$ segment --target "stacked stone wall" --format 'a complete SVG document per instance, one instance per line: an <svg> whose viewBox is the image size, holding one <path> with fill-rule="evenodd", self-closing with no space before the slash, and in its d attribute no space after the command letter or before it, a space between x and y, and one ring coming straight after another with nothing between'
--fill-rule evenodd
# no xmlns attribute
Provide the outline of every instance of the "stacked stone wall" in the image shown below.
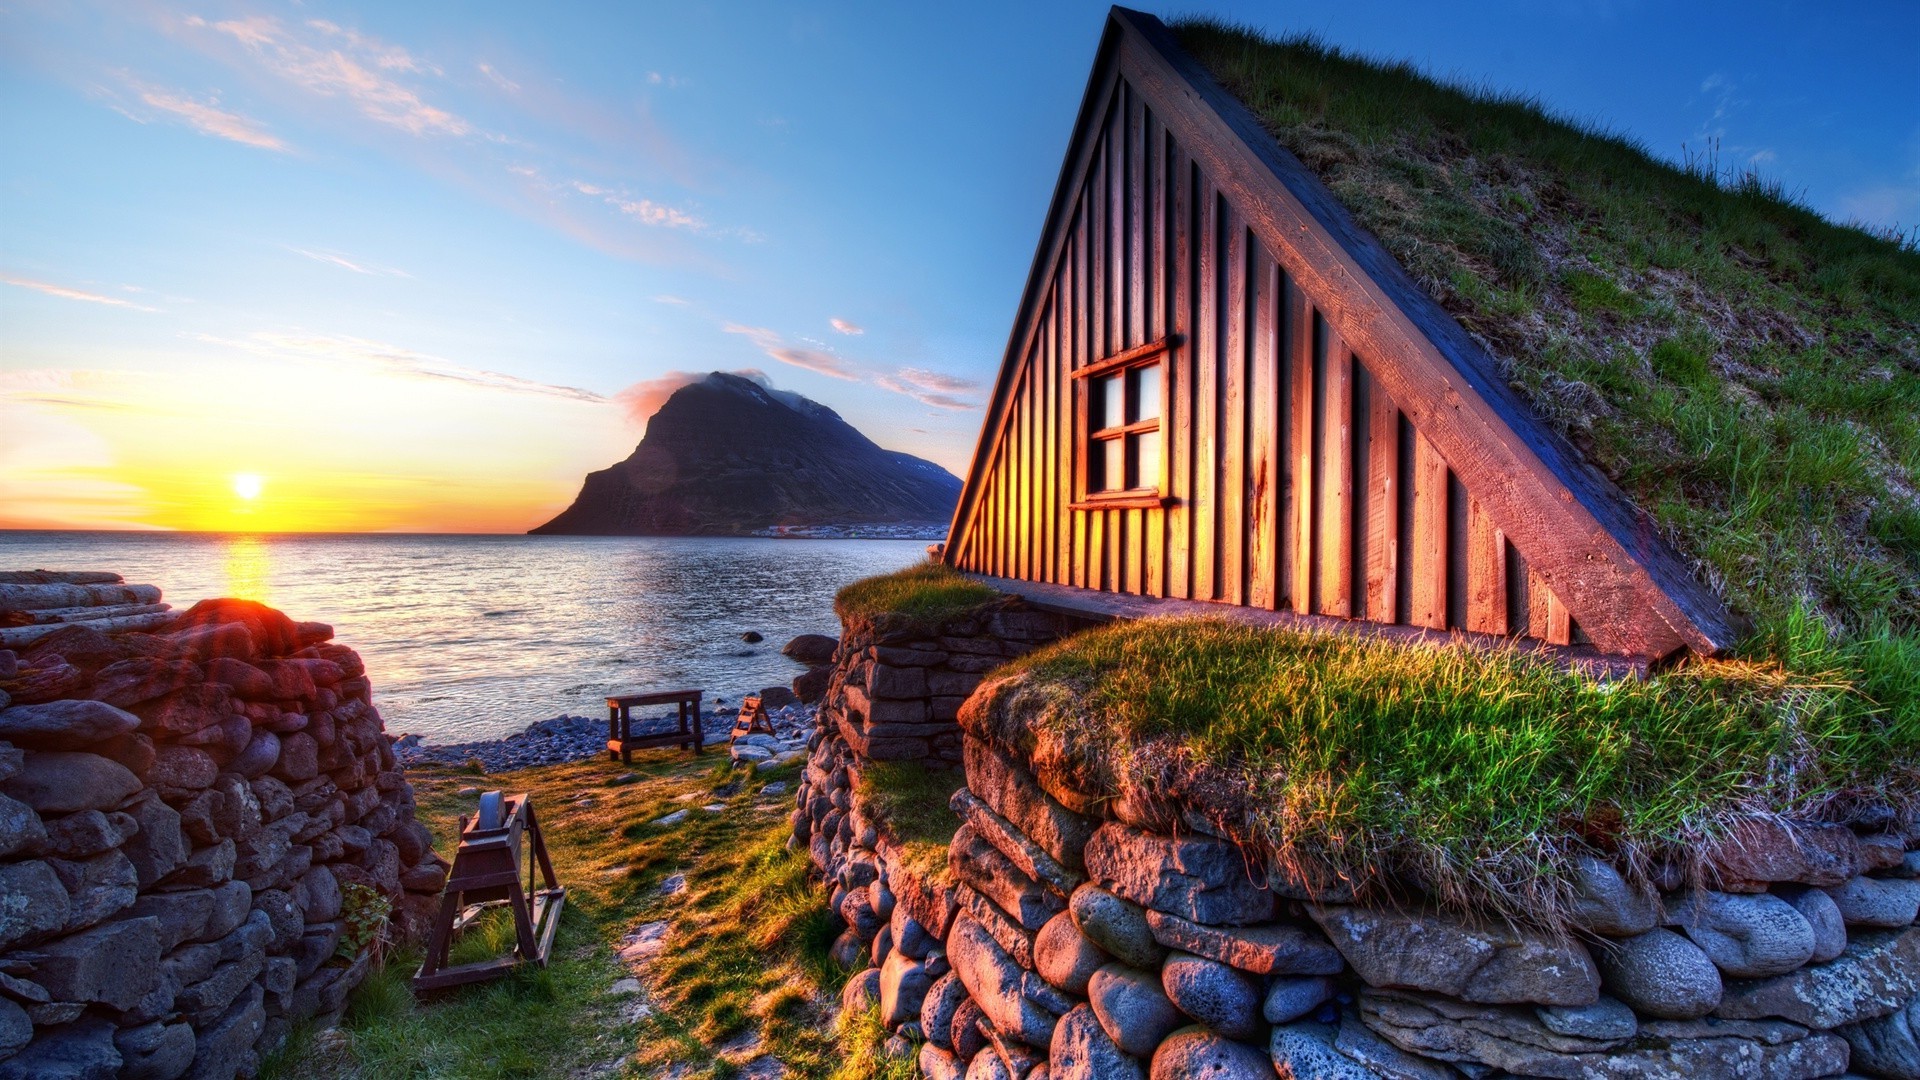
<svg viewBox="0 0 1920 1080"><path fill-rule="evenodd" d="M988 672L1072 631L1075 624L1068 618L1032 608L1010 596L932 625L892 615L855 619L846 624L821 706L822 724L832 729L863 760L914 760L934 766L958 768L961 762L958 710Z"/></svg>
<svg viewBox="0 0 1920 1080"><path fill-rule="evenodd" d="M1337 888L1307 885L1265 865L1172 800L1148 808L1075 790L1007 746L990 742L991 687L960 712L965 785L951 801L961 819L943 875L912 872L854 794L862 755L834 726L817 733L795 830L825 874L844 928L835 955L863 972L848 985L847 1007L878 1006L896 1054L915 1053L928 1080L1055 1080L1214 1077L1446 1080L1459 1077L1684 1078L1920 1077L1920 834L1884 816L1839 825L1753 817L1708 849L1685 853L1643 877L1596 856L1580 862L1567 923L1552 930L1442 910L1410 893L1404 904L1364 904Z"/></svg>
<svg viewBox="0 0 1920 1080"><path fill-rule="evenodd" d="M413 812L413 794L389 744L359 655L331 641L331 629L243 601L210 601L143 626L152 632L103 632L82 620L0 653L0 1080L115 1076L153 1078L249 1076L296 1019L336 1015L368 969L371 953L337 957L354 884L387 898L399 938L418 933L430 916L447 871Z"/></svg>

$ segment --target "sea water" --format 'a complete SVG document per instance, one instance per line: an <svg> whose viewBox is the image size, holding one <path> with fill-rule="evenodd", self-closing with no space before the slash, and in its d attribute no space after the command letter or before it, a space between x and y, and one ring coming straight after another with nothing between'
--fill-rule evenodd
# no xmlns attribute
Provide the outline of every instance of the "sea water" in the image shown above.
<svg viewBox="0 0 1920 1080"><path fill-rule="evenodd" d="M496 738L557 714L603 715L606 695L648 688L698 688L730 703L765 686L787 683L804 669L778 653L797 633L838 634L831 598L840 587L862 577L891 571L925 558L925 541L690 538L599 538L443 535L258 535L0 531L0 569L110 570L134 583L155 584L178 610L212 596L263 601L295 618L332 624L338 640L362 654L388 731L418 733L430 744ZM741 640L750 631L763 636L756 644Z"/></svg>

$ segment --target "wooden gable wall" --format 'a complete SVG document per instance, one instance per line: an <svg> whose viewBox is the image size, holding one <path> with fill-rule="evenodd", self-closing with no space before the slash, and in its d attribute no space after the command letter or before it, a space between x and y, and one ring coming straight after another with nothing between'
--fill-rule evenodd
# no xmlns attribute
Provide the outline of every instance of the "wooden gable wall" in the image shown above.
<svg viewBox="0 0 1920 1080"><path fill-rule="evenodd" d="M1427 337L1392 336L1311 252L1304 224L1298 236L1277 230L1275 208L1249 199L1244 177L1220 175L1226 157L1196 118L1212 107L1136 28L1151 18L1116 11L1101 52L989 418L946 551L952 566L985 575L1154 597L1174 597L1433 629L1530 637L1558 645L1589 640L1581 624L1589 612L1606 624L1591 637L1606 651L1657 658L1685 645L1712 652L1717 637L1652 601L1621 593L1620 577L1649 596L1645 581L1615 572L1636 565L1605 544L1604 523L1575 515L1578 531L1536 519L1516 500L1537 469L1489 461L1456 421L1478 387L1443 384L1440 394L1422 393L1419 364L1432 365ZM1076 371L1116 353L1169 338L1161 430L1165 504L1074 510L1083 441L1075 429ZM1622 618L1638 608L1647 628L1622 627ZM1537 431L1511 439L1526 452ZM1564 503L1584 493L1549 488ZM1557 547L1593 543L1600 554ZM1522 525L1530 544L1505 526Z"/></svg>

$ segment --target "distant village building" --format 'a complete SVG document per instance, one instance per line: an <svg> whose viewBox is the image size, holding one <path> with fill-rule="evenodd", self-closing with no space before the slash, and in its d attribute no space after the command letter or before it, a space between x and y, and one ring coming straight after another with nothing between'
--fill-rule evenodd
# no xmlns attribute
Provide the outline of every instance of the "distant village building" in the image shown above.
<svg viewBox="0 0 1920 1080"><path fill-rule="evenodd" d="M1052 606L1101 615L1184 611L1205 600L1273 621L1326 621L1515 638L1643 662L1723 650L1736 636L1730 615L1621 493L1539 420L1502 379L1489 352L1428 296L1311 172L1184 52L1158 19L1116 7L1101 43L943 556L950 565Z"/></svg>

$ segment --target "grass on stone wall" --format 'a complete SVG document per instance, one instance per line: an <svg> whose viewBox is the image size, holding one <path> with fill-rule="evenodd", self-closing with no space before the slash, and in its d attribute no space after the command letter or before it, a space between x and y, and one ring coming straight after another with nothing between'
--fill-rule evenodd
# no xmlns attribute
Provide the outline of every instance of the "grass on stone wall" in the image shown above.
<svg viewBox="0 0 1920 1080"><path fill-rule="evenodd" d="M966 577L945 564L928 560L893 573L866 578L843 587L835 597L835 611L844 622L887 614L912 624L935 626L946 619L963 614L997 598L998 592Z"/></svg>
<svg viewBox="0 0 1920 1080"><path fill-rule="evenodd" d="M932 880L945 880L948 875L948 847L961 822L950 806L952 796L966 781L960 770L933 770L916 761L882 761L863 765L856 792L877 830L889 835L899 846L904 864Z"/></svg>
<svg viewBox="0 0 1920 1080"><path fill-rule="evenodd" d="M1326 184L1444 308L1490 346L1506 378L1542 417L1623 488L1731 607L1753 618L1759 631L1741 653L1761 656L1798 613L1812 612L1831 629L1854 636L1920 635L1920 237L1829 223L1745 163L1720 163L1717 144L1681 148L1679 166L1657 160L1643 147L1589 124L1547 114L1535 100L1431 80L1408 66L1355 57L1302 36L1276 41L1207 18L1177 23L1182 44Z"/></svg>
<svg viewBox="0 0 1920 1080"><path fill-rule="evenodd" d="M1223 620L1146 620L1098 628L1016 661L1001 673L1020 675L1025 685L992 715L998 739L1029 750L1042 740L1065 746L1068 778L1103 795L1130 789L1153 801L1204 775L1206 792L1233 792L1244 838L1319 881L1418 880L1440 898L1548 921L1563 903L1571 856L1584 852L1624 855L1629 866L1710 835L1732 816L1753 811L1827 818L1863 802L1920 808L1920 649L1886 639L1835 646L1817 621L1802 617L1787 649L1796 669L1826 672L1821 678L1792 674L1783 665L1704 660L1649 679L1601 682L1510 650L1490 651L1251 627Z"/></svg>
<svg viewBox="0 0 1920 1080"><path fill-rule="evenodd" d="M797 765L767 772L731 769L712 755L696 759L674 750L638 753L632 767L594 760L486 776L459 769L411 770L422 820L433 830L439 850L450 855L457 814L472 812L475 797L456 794L466 786L532 792L560 881L569 889L553 960L546 970L524 969L505 979L415 999L408 982L420 962L419 950L401 951L352 996L344 1023L336 1032L299 1031L262 1073L270 1080L648 1077L730 1080L763 1055L779 1059L791 1080L855 1080L843 1064L877 1052L851 1041L868 1033L835 1028L833 1017L845 978L828 957L837 930L804 851L785 850ZM658 919L673 924L666 948L646 969L643 994L615 994L612 987L628 974L613 952L630 929ZM459 944L456 960L498 955L511 930L486 925ZM681 808L692 811L678 826L651 823ZM661 887L673 875L685 875L685 889L667 895ZM785 795L762 793L774 779L789 783Z"/></svg>

